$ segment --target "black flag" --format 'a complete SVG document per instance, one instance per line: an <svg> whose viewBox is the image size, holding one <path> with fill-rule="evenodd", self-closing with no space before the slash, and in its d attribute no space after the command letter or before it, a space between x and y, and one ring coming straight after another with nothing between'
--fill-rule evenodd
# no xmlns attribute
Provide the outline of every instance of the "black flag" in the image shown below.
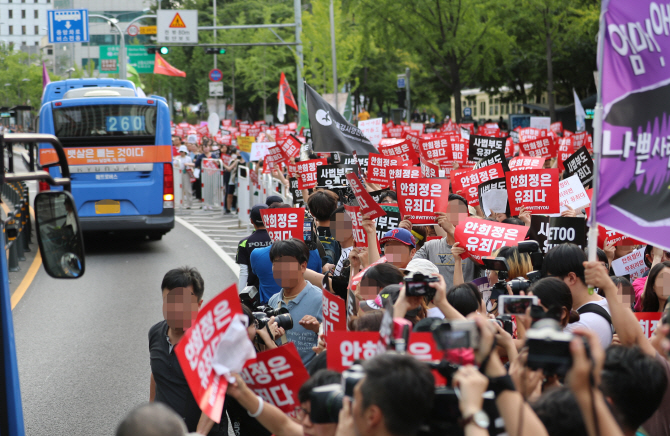
<svg viewBox="0 0 670 436"><path fill-rule="evenodd" d="M305 91L308 108L313 147L314 152L342 152L350 155L355 151L360 154L378 153L378 151L364 135L359 128L350 124L314 90L305 83Z"/></svg>

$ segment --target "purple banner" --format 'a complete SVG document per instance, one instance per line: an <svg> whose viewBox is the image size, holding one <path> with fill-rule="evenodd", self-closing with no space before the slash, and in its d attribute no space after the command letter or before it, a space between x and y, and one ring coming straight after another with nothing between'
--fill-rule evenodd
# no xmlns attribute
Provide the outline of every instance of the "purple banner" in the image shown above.
<svg viewBox="0 0 670 436"><path fill-rule="evenodd" d="M670 84L670 9L668 5L647 0L612 0L603 2L605 24L602 59L599 69L602 75L603 131L597 202L597 221L607 227L654 245L670 250L670 122L669 118Z"/></svg>

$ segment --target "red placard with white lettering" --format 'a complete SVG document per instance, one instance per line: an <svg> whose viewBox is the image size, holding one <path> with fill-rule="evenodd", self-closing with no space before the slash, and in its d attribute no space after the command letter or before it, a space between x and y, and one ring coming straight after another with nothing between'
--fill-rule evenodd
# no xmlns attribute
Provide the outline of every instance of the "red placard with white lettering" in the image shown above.
<svg viewBox="0 0 670 436"><path fill-rule="evenodd" d="M548 158L552 157L556 155L556 148L552 138L548 137L542 137L526 142L522 142L519 144L521 152L525 155L533 157L543 157Z"/></svg>
<svg viewBox="0 0 670 436"><path fill-rule="evenodd" d="M558 140L557 162L557 166L560 172L565 171L564 163L573 153L573 141L572 137L563 137Z"/></svg>
<svg viewBox="0 0 670 436"><path fill-rule="evenodd" d="M348 214L352 222L352 229L354 241L354 245L357 247L367 247L368 243L367 239L367 235L365 231L362 226L362 215L359 206L354 206L344 205L345 210Z"/></svg>
<svg viewBox="0 0 670 436"><path fill-rule="evenodd" d="M525 239L528 231L529 227L517 225L493 222L471 217L466 220L459 223L455 230L454 238L466 251L461 257L465 259L468 255L478 263L483 264L481 260L482 256L490 256L492 252L504 246L514 246Z"/></svg>
<svg viewBox="0 0 670 436"><path fill-rule="evenodd" d="M382 139L378 148L381 154L387 157L399 157L403 161L411 161L414 166L419 162L419 158L414 150L413 146L408 139L398 139L394 138L392 139Z"/></svg>
<svg viewBox="0 0 670 436"><path fill-rule="evenodd" d="M299 155L302 144L298 139L291 135L287 135L285 139L278 143L287 158L294 157Z"/></svg>
<svg viewBox="0 0 670 436"><path fill-rule="evenodd" d="M448 135L439 135L439 136L428 138L422 138L419 143L421 156L425 159L431 160L435 159L440 160L452 160L451 151L451 147Z"/></svg>
<svg viewBox="0 0 670 436"><path fill-rule="evenodd" d="M295 408L300 404L298 400L298 392L303 383L308 379L309 375L302 362L299 354L294 344L290 342L276 348L258 353L256 359L249 360L240 374L247 386L265 401L279 408L285 413L295 416Z"/></svg>
<svg viewBox="0 0 670 436"><path fill-rule="evenodd" d="M609 243L614 242L614 246L629 245L642 245L646 243L637 240L626 235L604 227L598 224L598 247L603 248L604 250L605 240Z"/></svg>
<svg viewBox="0 0 670 436"><path fill-rule="evenodd" d="M288 158L283 151L279 145L276 145L268 148L268 154L264 157L264 161L268 163L277 165L282 162L287 162Z"/></svg>
<svg viewBox="0 0 670 436"><path fill-rule="evenodd" d="M510 172L506 174L506 183L510 208L512 215L518 215L522 206L533 213L545 214L560 213L558 174L558 168L553 169L525 170Z"/></svg>
<svg viewBox="0 0 670 436"><path fill-rule="evenodd" d="M572 136L571 136L573 140L574 152L578 151L582 146L586 145L587 135L589 134L585 131L584 131L573 134ZM593 150L588 150L591 151Z"/></svg>
<svg viewBox="0 0 670 436"><path fill-rule="evenodd" d="M374 200L364 187L355 173L351 172L345 175L360 207L361 215L368 215L371 219L375 219L381 216L385 216L386 212Z"/></svg>
<svg viewBox="0 0 670 436"><path fill-rule="evenodd" d="M395 191L396 190L396 179L414 179L421 178L421 168L413 166L392 166L388 168L389 179L391 182L391 189Z"/></svg>
<svg viewBox="0 0 670 436"><path fill-rule="evenodd" d="M530 141L538 138L542 136L546 136L546 130L536 128L528 127L526 128L522 128L518 130L519 136L519 142L521 143Z"/></svg>
<svg viewBox="0 0 670 436"><path fill-rule="evenodd" d="M504 177L504 171L501 163L497 163L497 164L465 172L460 172L455 175L452 174L451 178L455 181L457 185L463 193L469 205L474 206L479 205L478 186L482 183L495 179Z"/></svg>
<svg viewBox="0 0 670 436"><path fill-rule="evenodd" d="M659 312L635 312L635 315L639 322L645 335L649 340L652 336L657 327L663 313Z"/></svg>
<svg viewBox="0 0 670 436"><path fill-rule="evenodd" d="M388 157L380 154L370 153L368 159L367 181L372 183L379 184L383 187L386 187L390 185L390 180L388 174L388 168L394 166L399 166L401 161L400 157Z"/></svg>
<svg viewBox="0 0 670 436"><path fill-rule="evenodd" d="M335 331L347 331L346 316L346 302L341 298L325 290L321 290L323 294L322 299L323 329L323 335L327 337L331 333Z"/></svg>
<svg viewBox="0 0 670 436"><path fill-rule="evenodd" d="M311 189L316 187L317 183L317 167L322 165L326 165L328 159L324 158L319 159L314 159L302 162L297 162L296 164L297 170L300 174L300 178L298 180L298 189Z"/></svg>
<svg viewBox="0 0 670 436"><path fill-rule="evenodd" d="M442 360L444 353L438 349L434 340L433 334L429 332L414 332L410 334L407 352L418 360L426 362ZM435 380L435 386L442 386L446 385L446 378L441 375L437 370L432 370Z"/></svg>
<svg viewBox="0 0 670 436"><path fill-rule="evenodd" d="M510 171L514 171L536 169L542 169L544 165L546 158L542 157L516 157L509 160L508 164Z"/></svg>
<svg viewBox="0 0 670 436"><path fill-rule="evenodd" d="M439 177L439 166L431 162L421 158L420 163L421 173L421 177L426 178L435 178Z"/></svg>
<svg viewBox="0 0 670 436"><path fill-rule="evenodd" d="M185 378L193 395L201 410L215 422L219 422L222 414L223 406L228 383L225 377L217 375L212 368L212 360L221 337L226 331L234 316L243 313L237 290L237 285L233 284L210 301L199 310L196 319L175 347L175 352Z"/></svg>
<svg viewBox="0 0 670 436"><path fill-rule="evenodd" d="M270 236L273 241L282 240L293 238L304 240L303 229L305 208L274 208L272 209L261 209L260 211L263 222Z"/></svg>
<svg viewBox="0 0 670 436"><path fill-rule="evenodd" d="M468 156L469 140L465 140L459 135L457 136L455 135L450 138L451 158L451 163L458 162L462 166L468 163Z"/></svg>
<svg viewBox="0 0 670 436"><path fill-rule="evenodd" d="M396 179L398 201L398 205L403 219L409 219L414 225L419 224L434 224L438 221L435 212L447 212L449 188L449 180L445 179L431 179L420 178L416 179Z"/></svg>
<svg viewBox="0 0 670 436"><path fill-rule="evenodd" d="M379 332L339 331L332 331L327 338L327 368L336 371L341 372L353 365L356 360L368 360L378 354L377 342L379 338Z"/></svg>

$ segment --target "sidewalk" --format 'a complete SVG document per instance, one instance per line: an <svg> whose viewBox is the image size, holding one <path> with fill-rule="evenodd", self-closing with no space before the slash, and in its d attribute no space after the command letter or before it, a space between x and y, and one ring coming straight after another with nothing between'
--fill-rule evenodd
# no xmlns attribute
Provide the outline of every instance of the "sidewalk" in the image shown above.
<svg viewBox="0 0 670 436"><path fill-rule="evenodd" d="M177 208L175 211L175 216L183 219L200 230L208 236L223 249L225 253L229 255L234 259L239 241L249 235L253 230L249 222L248 228L244 226L240 228L237 214L223 215L221 211L207 211L199 209L181 209Z"/></svg>

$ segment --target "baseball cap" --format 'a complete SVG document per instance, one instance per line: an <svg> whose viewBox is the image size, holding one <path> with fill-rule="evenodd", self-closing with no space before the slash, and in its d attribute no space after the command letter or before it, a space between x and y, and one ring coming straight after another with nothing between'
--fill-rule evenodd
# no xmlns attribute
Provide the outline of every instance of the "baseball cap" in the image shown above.
<svg viewBox="0 0 670 436"><path fill-rule="evenodd" d="M263 223L260 210L269 208L268 207L268 206L261 204L259 205L255 205L251 210L250 215L250 219L257 225L263 225Z"/></svg>
<svg viewBox="0 0 670 436"><path fill-rule="evenodd" d="M274 203L283 203L284 201L281 196L274 195L266 198L266 204L268 207Z"/></svg>
<svg viewBox="0 0 670 436"><path fill-rule="evenodd" d="M435 264L426 259L417 259L415 258L410 261L405 268L405 272L417 272L422 274L429 277L432 273L439 274L439 270Z"/></svg>
<svg viewBox="0 0 670 436"><path fill-rule="evenodd" d="M178 150L179 152L183 152L188 153L188 149L185 145L181 145Z"/></svg>
<svg viewBox="0 0 670 436"><path fill-rule="evenodd" d="M403 228L397 228L389 231L385 233L383 238L378 243L383 244L390 241L397 241L402 243L413 248L416 248L416 241L413 235L407 230Z"/></svg>

